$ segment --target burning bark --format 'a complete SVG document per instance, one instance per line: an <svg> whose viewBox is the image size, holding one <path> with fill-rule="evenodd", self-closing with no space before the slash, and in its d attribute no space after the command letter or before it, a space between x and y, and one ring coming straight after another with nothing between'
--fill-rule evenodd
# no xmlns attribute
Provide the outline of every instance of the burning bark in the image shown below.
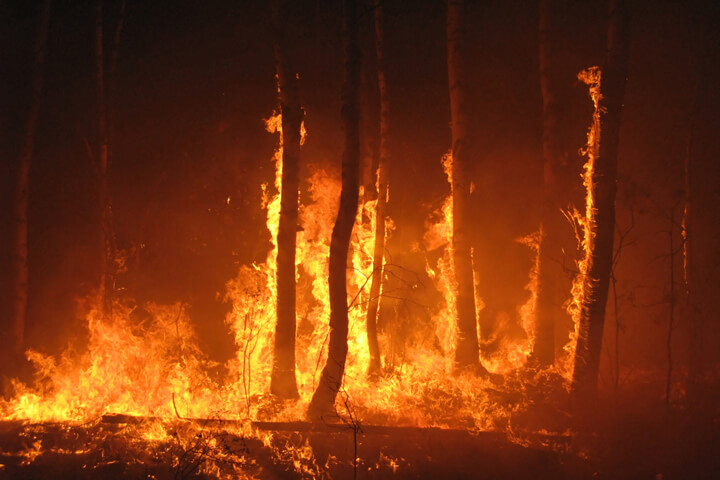
<svg viewBox="0 0 720 480"><path fill-rule="evenodd" d="M587 191L585 219L583 217L585 258L581 263L580 281L582 289L576 312L578 332L571 392L577 406L594 396L597 386L605 314L612 264L615 223L615 206L618 151L622 109L625 90L629 49L629 20L628 7L625 0L613 0L610 5L607 50L602 71L596 68L583 72L581 78L589 84L595 107L592 126L588 140L588 160L585 166L584 180Z"/></svg>
<svg viewBox="0 0 720 480"><path fill-rule="evenodd" d="M367 330L370 359L369 372L371 376L377 375L381 369L381 361L377 330L377 321L384 270L384 255L386 231L385 226L385 221L388 190L387 165L389 154L389 101L385 73L385 63L383 32L383 6L378 4L375 8L375 42L377 61L377 77L380 96L380 140L377 170L377 194L373 256L373 268L367 317Z"/></svg>
<svg viewBox="0 0 720 480"><path fill-rule="evenodd" d="M30 105L25 126L24 141L19 160L16 181L14 205L14 239L13 272L14 282L13 286L12 323L12 342L11 347L15 356L20 357L24 352L24 342L27 314L29 273L28 268L28 205L30 181L30 172L35 143L35 135L40 112L41 97L43 90L43 67L45 59L48 28L51 8L51 0L45 0L41 6L37 35L35 43Z"/></svg>
<svg viewBox="0 0 720 480"><path fill-rule="evenodd" d="M327 361L321 375L320 381L308 408L308 417L312 420L319 420L329 415L335 415L334 405L335 399L342 383L348 346L347 259L350 240L358 206L359 186L360 143L359 126L359 88L362 57L359 41L358 28L359 15L357 0L344 0L344 34L345 68L343 86L343 97L341 114L345 135L345 148L342 161L342 185L339 210L331 238L329 265L330 327Z"/></svg>
<svg viewBox="0 0 720 480"><path fill-rule="evenodd" d="M453 228L452 241L453 259L456 283L457 345L455 355L455 364L458 369L476 369L481 367L479 360L479 349L471 249L468 230L470 186L469 172L470 160L466 149L468 122L466 99L466 84L464 51L466 38L465 11L465 4L463 0L448 0L447 17L447 35L448 73L451 115L452 153L452 202Z"/></svg>
<svg viewBox="0 0 720 480"><path fill-rule="evenodd" d="M277 321L275 331L273 365L271 379L271 393L284 398L298 398L298 392L295 371L296 299L296 235L298 228L298 174L304 112L300 102L299 81L293 56L290 51L285 26L288 22L289 4L282 0L277 0L275 7L275 55L278 83L278 92L282 122L281 142L282 146L282 169L280 210L277 239L277 268L276 272L277 292Z"/></svg>

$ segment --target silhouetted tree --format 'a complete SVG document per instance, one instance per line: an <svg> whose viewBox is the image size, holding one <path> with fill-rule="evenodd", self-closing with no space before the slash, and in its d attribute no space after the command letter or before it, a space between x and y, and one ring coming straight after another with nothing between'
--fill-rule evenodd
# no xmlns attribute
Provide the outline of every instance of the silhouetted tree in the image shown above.
<svg viewBox="0 0 720 480"><path fill-rule="evenodd" d="M100 212L99 244L100 250L100 278L98 295L99 305L104 315L109 315L111 311L115 277L115 239L113 223L112 200L109 183L110 170L109 155L109 143L105 70L103 14L103 0L98 0L96 7L95 47L97 130L97 154L96 172L98 179L98 189Z"/></svg>
<svg viewBox="0 0 720 480"><path fill-rule="evenodd" d="M367 331L370 359L370 376L379 374L381 367L381 362L379 345L377 333L377 320L384 269L385 229L385 222L388 190L387 165L389 154L389 103L385 73L385 63L383 25L383 8L380 4L375 7L375 42L377 62L377 75L380 103L380 139L377 170L377 192L376 215L373 256L373 268L367 317Z"/></svg>
<svg viewBox="0 0 720 480"><path fill-rule="evenodd" d="M470 241L468 232L470 185L469 171L470 163L467 141L468 118L466 99L467 89L465 46L467 40L465 2L461 0L448 0L447 17L447 46L449 91L451 112L452 166L453 233L452 238L453 260L457 287L456 304L458 333L455 360L456 367L460 369L471 368L480 369L479 350L472 259Z"/></svg>
<svg viewBox="0 0 720 480"><path fill-rule="evenodd" d="M360 141L359 114L359 90L362 57L359 43L358 26L359 16L357 0L344 0L344 44L345 60L341 114L345 137L345 143L342 164L342 184L339 210L331 238L329 265L330 331L327 361L308 409L308 418L316 421L334 413L334 402L342 382L348 348L347 342L348 330L348 309L346 269L349 245L358 205L359 187Z"/></svg>
<svg viewBox="0 0 720 480"><path fill-rule="evenodd" d="M94 165L98 183L98 195L100 211L99 234L100 266L100 278L98 292L98 305L103 315L107 316L111 314L116 277L116 244L110 183L111 153L111 143L112 133L109 98L115 89L115 74L118 62L120 37L122 31L127 1L122 0L119 7L118 18L112 38L114 43L108 59L105 53L105 39L103 4L103 0L97 0L96 7L95 42L96 115L97 137ZM109 75L106 75L106 61L109 65Z"/></svg>
<svg viewBox="0 0 720 480"><path fill-rule="evenodd" d="M277 285L277 321L275 331L273 367L271 377L271 393L284 398L297 398L298 394L295 371L296 299L296 236L298 228L298 176L301 142L301 128L305 112L300 104L299 83L294 57L289 46L290 39L287 34L287 25L293 20L290 16L290 3L286 0L276 0L274 8L275 56L278 85L279 106L282 117L282 161L281 202L277 241L278 248L276 277Z"/></svg>
<svg viewBox="0 0 720 480"><path fill-rule="evenodd" d="M586 173L587 202L585 247L586 251L582 298L579 308L579 328L572 381L572 395L579 406L596 393L606 306L612 265L615 228L615 207L618 152L622 109L626 83L629 48L629 16L627 0L611 0L609 14L607 49L598 83L595 118L595 145L589 145L591 159L589 169Z"/></svg>
<svg viewBox="0 0 720 480"><path fill-rule="evenodd" d="M696 218L698 207L695 191L697 182L696 173L696 133L702 98L707 94L709 41L708 36L712 20L704 17L704 12L698 6L707 7L707 2L690 3L692 23L691 35L693 51L693 78L686 144L686 149L683 164L684 197L682 223L683 247L683 271L685 295L685 312L689 326L688 345L688 373L686 390L688 402L692 405L696 403L700 394L699 381L702 359L702 337L704 327L702 313L699 307L697 250L698 246L696 231Z"/></svg>
<svg viewBox="0 0 720 480"><path fill-rule="evenodd" d="M539 55L540 79L543 101L543 201L542 205L540 234L535 332L532 359L541 366L549 366L554 362L555 346L554 338L556 318L562 314L562 300L559 289L560 275L559 260L562 250L560 238L561 230L565 224L562 212L563 205L560 197L563 191L562 179L567 168L565 161L566 157L561 140L562 130L563 90L568 86L562 77L560 56L562 49L560 34L567 0L541 0L539 14Z"/></svg>
<svg viewBox="0 0 720 480"><path fill-rule="evenodd" d="M12 341L11 348L14 354L20 356L24 353L25 341L24 343L27 314L29 272L28 265L28 207L31 165L35 144L35 137L40 111L41 97L43 89L43 67L45 59L48 28L51 8L51 0L45 0L40 7L37 36L35 42L30 98L30 103L25 126L24 140L20 154L17 169L14 204L13 284L12 323Z"/></svg>

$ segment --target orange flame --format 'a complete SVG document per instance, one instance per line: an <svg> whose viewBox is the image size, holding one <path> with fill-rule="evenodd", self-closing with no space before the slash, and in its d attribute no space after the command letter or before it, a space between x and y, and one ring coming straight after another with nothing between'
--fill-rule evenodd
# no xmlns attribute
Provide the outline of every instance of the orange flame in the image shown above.
<svg viewBox="0 0 720 480"><path fill-rule="evenodd" d="M40 372L37 385L30 387L15 383L17 396L0 404L3 417L31 422L58 421L84 422L109 412L159 418L168 423L178 417L273 420L284 421L302 418L326 359L329 328L328 260L330 240L340 195L340 181L338 173L310 165L309 192L299 211L300 230L297 234L298 322L296 369L300 400L279 405L269 395L277 287L275 278L283 148L281 139L272 160L275 166L274 184L263 184L263 207L272 246L263 263L241 266L236 277L227 282L226 299L233 304L226 321L238 351L226 366L231 375L223 381L211 380L207 373L213 366L199 350L190 321L181 305L146 305L147 315L139 321L131 306L116 303L111 321L103 321L95 310L86 317L91 339L86 354L77 356L71 349L58 360L33 352L28 353ZM493 401L488 393L488 380L467 374L452 376L457 332L455 308L456 285L452 257L452 194L444 199L436 222L430 223L423 239L427 251L443 247L443 253L436 265L426 264L427 272L444 298L444 304L432 317L426 340L408 346L403 362L394 372L370 382L366 378L369 360L365 323L372 271L375 222L384 220L377 217L376 201L362 200L352 238L348 284L350 310L347 367L338 409L354 409L361 420L404 425L429 426L460 426L478 429L509 429L511 417L524 403L509 406ZM494 359L488 366L494 371L507 373L522 367L529 351L534 294L521 310L528 341L505 344L501 359ZM153 425L140 434L148 441L165 441L169 434L164 425ZM301 447L292 452L299 468L308 468L309 449ZM281 134L282 122L278 113L266 120L268 131ZM441 162L452 186L452 155L446 154ZM270 444L273 438L253 431L253 435ZM389 342L381 330L380 346L386 347ZM535 273L531 273L529 289L535 291ZM393 231L392 221L387 220L386 235ZM534 240L523 240L534 249ZM478 310L484 304L477 298Z"/></svg>
<svg viewBox="0 0 720 480"><path fill-rule="evenodd" d="M595 202L591 185L594 164L598 154L597 150L601 133L600 128L600 98L601 69L596 66L581 71L578 75L578 79L588 85L590 96L594 106L592 123L587 136L587 143L581 152L588 158L583 167L582 179L586 190L585 207L584 215L575 210L569 215L581 231L576 231L576 236L583 256L577 263L578 273L573 280L571 291L571 298L566 307L573 320L574 327L569 336L569 340L564 347L566 354L560 369L566 381L570 382L573 368L574 356L578 338L581 305L584 297L584 280L590 267L591 255L595 239L590 224Z"/></svg>

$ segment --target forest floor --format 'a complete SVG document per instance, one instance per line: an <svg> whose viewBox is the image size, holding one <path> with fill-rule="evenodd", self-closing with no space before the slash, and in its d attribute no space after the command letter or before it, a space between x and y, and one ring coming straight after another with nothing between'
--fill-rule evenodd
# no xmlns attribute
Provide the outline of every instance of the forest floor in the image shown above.
<svg viewBox="0 0 720 480"><path fill-rule="evenodd" d="M436 479L668 480L720 479L720 381L704 389L703 401L690 410L680 402L667 404L648 388L627 390L624 394L605 398L592 408L593 417L586 422L575 421L560 407L564 401L536 394L532 396L545 399L513 417L512 429L508 423L504 432L384 425L377 418L375 423L327 425L302 422L243 422L218 419L192 420L178 418L167 420L119 415L106 415L84 424L54 423L32 424L0 420L0 479L158 479L304 479L374 479L379 478Z"/></svg>
<svg viewBox="0 0 720 480"><path fill-rule="evenodd" d="M505 434L432 428L363 426L357 428L317 426L305 423L266 423L253 426L254 435L244 435L233 423L215 422L192 422L162 427L167 433L161 440L153 438L153 421L122 423L111 417L81 426L54 424L21 425L9 422L0 423L0 478L47 479L200 479L221 477L274 479L287 478L423 478L536 479L589 478L592 472L590 463L575 455L562 453L547 447L531 447L508 440ZM556 448L569 440L560 436L541 436L536 439L557 443Z"/></svg>
<svg viewBox="0 0 720 480"><path fill-rule="evenodd" d="M373 426L320 426L301 422L283 423L257 423L252 426L214 420L163 422L157 420L107 416L85 425L0 423L0 479L197 479L230 478L288 479L311 478L354 479L388 478L499 479L703 479L720 478L720 430L715 422L705 422L703 428L689 426L682 414L660 424L646 422L647 416L630 413L618 423L607 424L592 434L573 435L531 434L511 438L500 432L475 432L451 429Z"/></svg>

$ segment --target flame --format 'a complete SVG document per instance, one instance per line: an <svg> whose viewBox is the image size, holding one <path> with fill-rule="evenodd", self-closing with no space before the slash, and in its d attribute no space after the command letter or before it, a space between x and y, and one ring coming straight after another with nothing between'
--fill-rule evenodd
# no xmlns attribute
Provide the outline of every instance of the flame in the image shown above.
<svg viewBox="0 0 720 480"><path fill-rule="evenodd" d="M302 229L298 237L297 248L297 262L311 278L311 294L314 301L312 305L305 306L300 314L311 330L309 335L300 335L298 348L303 354L297 356L296 370L301 398L307 404L316 385L327 355L326 347L329 336L329 289L327 281L329 273L329 248L335 213L339 207L340 185L339 178L322 169L315 169L310 179L310 191L311 203L300 208L300 221Z"/></svg>
<svg viewBox="0 0 720 480"><path fill-rule="evenodd" d="M90 337L88 353L78 360L69 350L59 361L31 350L27 355L36 368L39 388L30 388L15 382L17 396L2 409L7 419L22 420L30 419L35 422L71 421L80 422L98 417L107 412L121 412L129 415L174 417L178 409L188 416L202 416L209 410L215 388L204 372L209 365L195 343L195 334L181 306L163 307L148 305L149 319L140 324L132 318L132 309L121 304L115 304L112 322L105 321L97 309L87 314Z"/></svg>
<svg viewBox="0 0 720 480"><path fill-rule="evenodd" d="M442 157L442 166L452 191L444 198L439 212L434 215L438 220L434 222L428 222L424 240L425 247L428 252L443 247L443 254L434 267L426 260L426 270L445 300L443 307L433 318L435 332L444 352L444 368L451 372L457 338L456 311L456 301L457 283L455 277L452 247L453 222L452 185L453 158L449 152ZM517 241L529 246L535 254L535 264L530 273L530 279L526 288L530 293L529 299L519 310L525 337L520 339L504 338L496 354L490 357L482 356L483 365L491 372L505 374L524 366L531 352L534 327L534 318L537 295L537 258L539 239L536 232ZM476 308L478 317L485 305L479 290L476 277L474 279ZM471 259L476 255L471 249ZM473 267L474 278L478 274Z"/></svg>
<svg viewBox="0 0 720 480"><path fill-rule="evenodd" d="M237 433L260 440L279 458L307 476L319 475L323 467L316 464L308 444L292 445L250 427L250 420L292 421L303 418L327 356L329 325L328 259L333 225L338 208L341 186L338 170L309 163L308 189L299 208L296 260L298 285L296 374L300 398L293 402L280 403L269 394L277 290L276 269L282 166L282 118L277 112L265 121L267 130L280 138L272 159L275 171L272 183L262 184L263 199L260 206L265 212L271 246L263 263L240 266L236 277L227 282L225 298L233 306L225 321L238 349L226 366L227 378L216 379L207 373L216 366L199 349L192 325L183 305L137 305L116 300L111 317L105 320L95 308L85 316L90 341L83 355L71 349L58 358L28 351L28 356L38 371L36 383L30 386L14 382L15 396L0 403L3 418L27 422L58 422L85 423L109 413L142 417L149 420L133 430L133 437L159 446L178 441L186 453L202 427L186 418L238 420ZM367 379L369 360L366 323L377 221L386 221L386 235L392 235L393 220L377 217L377 199L369 200L361 190L361 203L352 236L348 265L349 321L348 354L343 386L336 407L341 414L363 421L401 425L453 427L511 431L512 416L527 405L527 398L511 404L491 399L488 380L468 374L452 376L457 336L456 313L456 284L452 256L453 208L451 191L428 223L422 246L426 252L443 250L435 263L425 256L426 271L444 300L415 338L408 339L402 362L372 382ZM537 287L537 265L530 273L528 302L519 308L526 337L506 341L497 356L482 359L491 371L505 374L506 384L493 390L505 388L525 394L518 372L524 366L531 347ZM233 477L210 460L203 462L200 471L218 477ZM216 459L229 455L212 435L203 440ZM390 338L381 328L379 333L383 365L387 365ZM595 130L590 130L585 182L591 170ZM448 152L441 161L452 189L452 156ZM520 240L537 253L538 233ZM394 470L400 467L397 459L383 460ZM484 307L476 288L478 312ZM307 135L303 124L302 139Z"/></svg>
<svg viewBox="0 0 720 480"><path fill-rule="evenodd" d="M529 274L529 281L525 288L530 294L527 301L519 309L520 316L523 328L527 336L527 342L525 347L522 352L526 361L528 356L532 353L532 347L535 342L535 328L538 294L540 259L540 245L543 234L541 226L539 231L526 236L517 241L529 247L534 255L534 261Z"/></svg>
<svg viewBox="0 0 720 480"><path fill-rule="evenodd" d="M453 212L452 191L445 197L440 210L439 221L430 224L424 236L424 242L427 250L433 250L440 247L444 248L442 257L438 260L435 269L426 263L426 269L445 301L443 308L432 318L436 334L444 354L443 366L449 373L453 367L457 337L456 310L456 303L457 283L455 277L452 246L453 222ZM447 152L442 158L441 163L451 189L453 184L452 180L453 160L451 152Z"/></svg>
<svg viewBox="0 0 720 480"><path fill-rule="evenodd" d="M534 343L536 310L538 293L539 249L541 232L538 231L515 240L519 243L528 246L533 255L533 264L529 272L529 280L525 287L529 294L527 301L522 305L518 307L518 314L520 318L523 335L514 337L504 336L496 352L490 357L482 356L483 364L490 372L505 374L518 370L525 366L532 352L532 347ZM504 334L503 329L498 329L499 334Z"/></svg>
<svg viewBox="0 0 720 480"><path fill-rule="evenodd" d="M587 145L580 151L588 158L583 167L582 179L586 192L584 215L575 209L569 215L576 225L576 236L583 256L577 263L578 273L573 280L571 291L571 298L566 307L573 321L574 326L569 336L569 340L563 348L566 353L565 357L561 363L560 369L567 382L571 381L575 351L579 334L580 316L580 310L584 297L584 280L590 267L591 255L595 239L591 226L591 221L595 207L595 201L591 185L594 166L597 157L600 134L600 116L601 112L599 104L601 97L600 91L601 75L601 69L596 66L581 71L578 75L578 79L588 85L590 95L594 108L591 126L587 135Z"/></svg>

